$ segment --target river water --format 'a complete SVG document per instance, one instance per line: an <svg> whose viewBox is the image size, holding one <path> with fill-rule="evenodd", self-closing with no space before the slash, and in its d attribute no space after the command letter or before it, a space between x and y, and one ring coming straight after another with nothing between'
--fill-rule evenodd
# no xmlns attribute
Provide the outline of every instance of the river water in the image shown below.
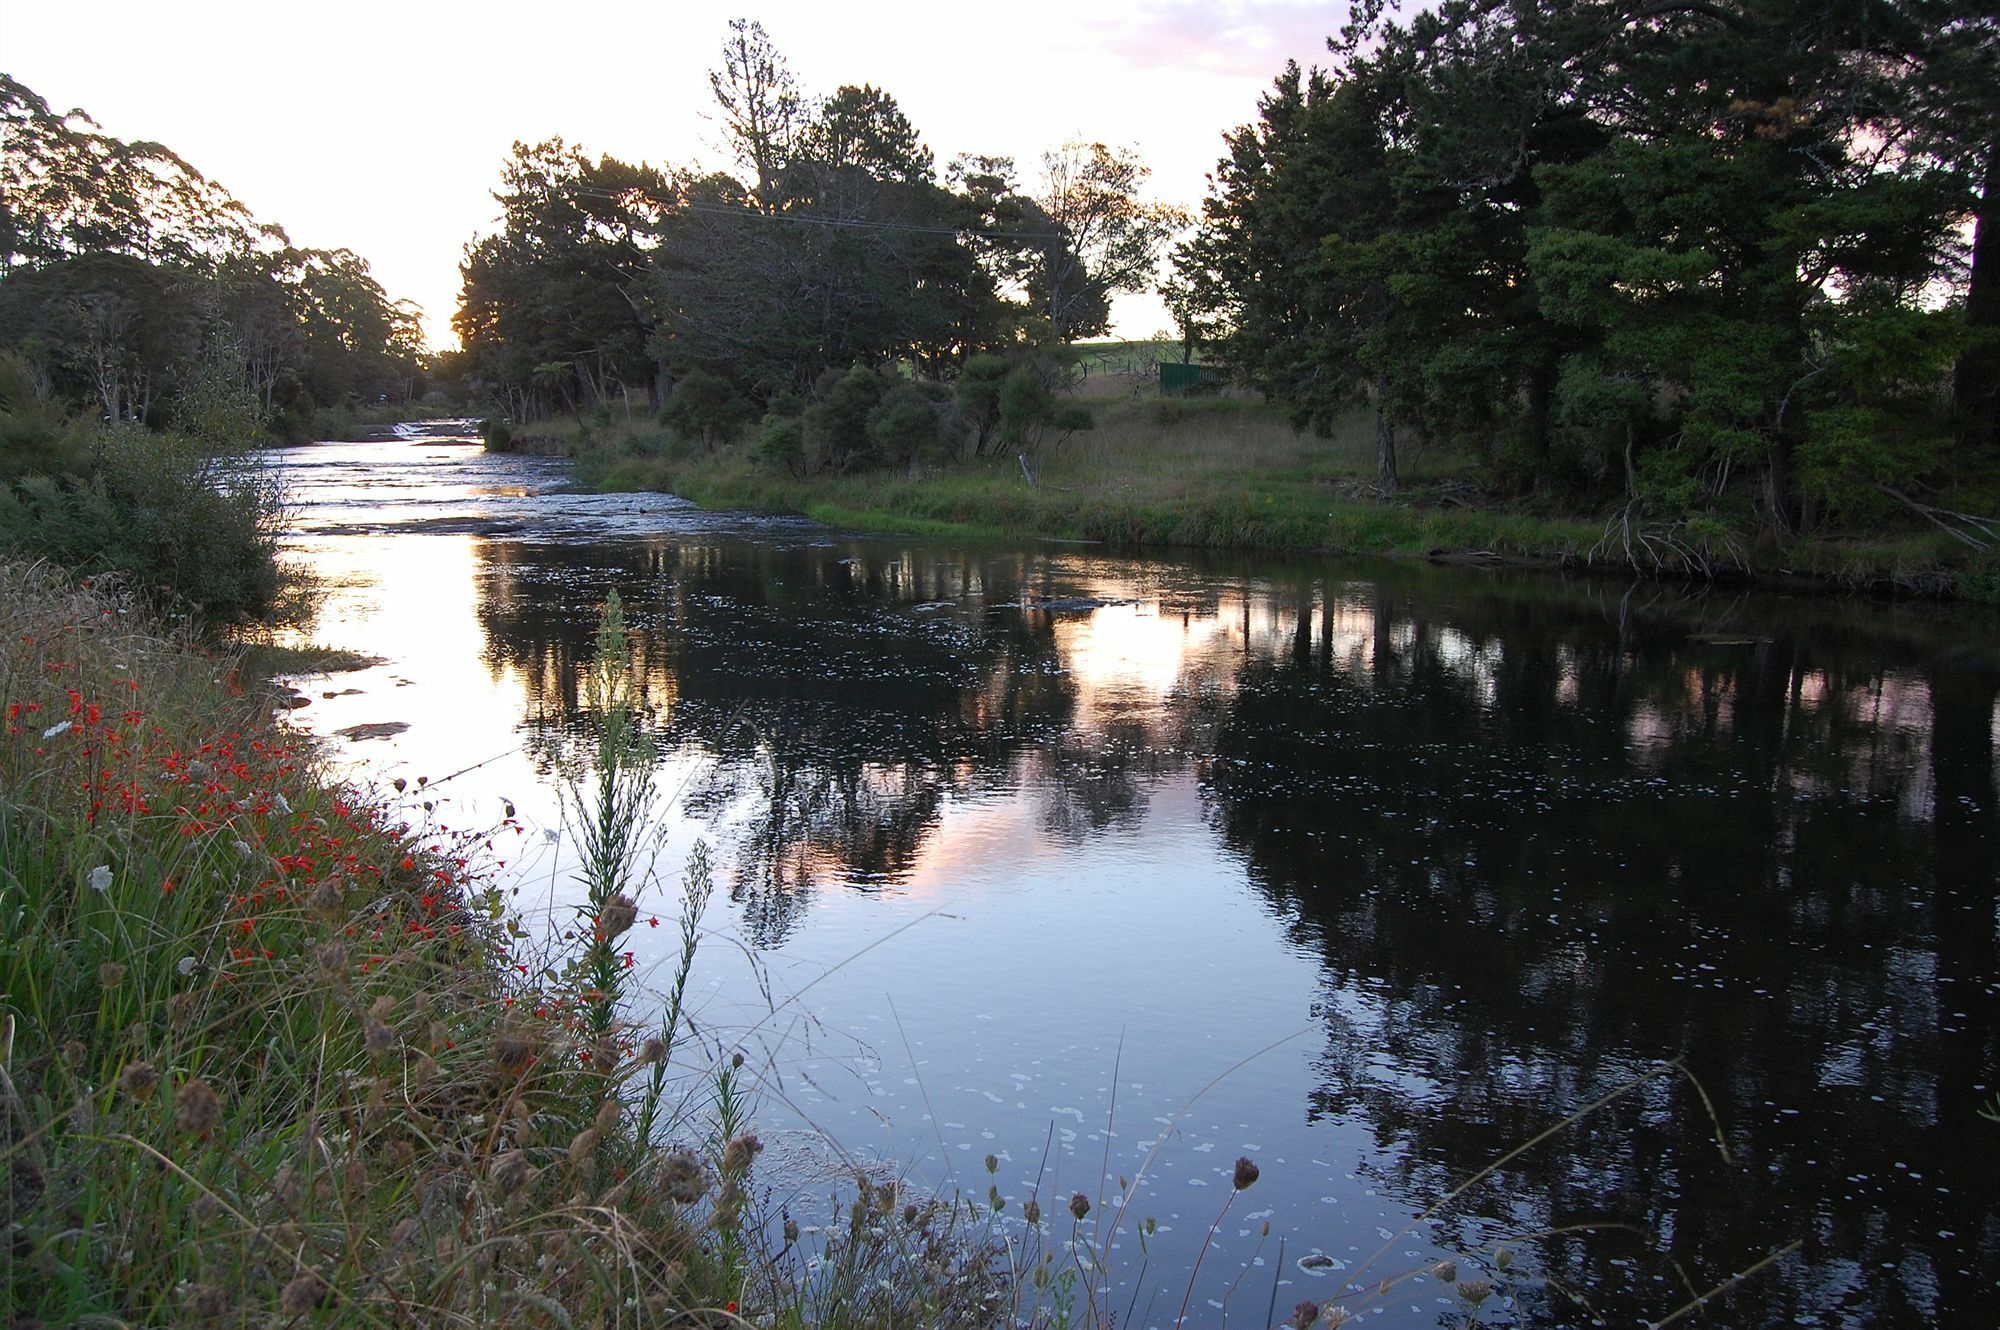
<svg viewBox="0 0 2000 1330"><path fill-rule="evenodd" d="M1267 1325L1303 1299L1344 1303L1379 1326L1434 1327L1463 1304L1437 1280L1393 1278L1444 1257L1496 1286L1482 1320L1536 1326L1644 1324L1794 1242L1799 1246L1708 1307L1706 1323L1741 1327L1992 1325L2000 1302L2000 1125L1978 1115L2000 1092L1999 634L1991 614L1738 596L1402 563L1114 556L1080 544L969 545L844 534L799 521L701 512L671 497L566 494L562 462L486 455L465 439L424 438L274 452L298 513L290 545L328 584L316 637L384 659L363 672L299 680L306 729L408 728L334 743L363 784L405 780L411 815L463 830L517 811L527 833L498 843L499 875L529 917L560 922L579 892L558 790L592 734L577 684L609 589L625 603L671 803L633 971L657 989L671 973L681 866L697 838L712 849L716 885L692 982L700 1062L741 1050L757 1080L772 1197L811 1227L827 1204L805 1161L839 1150L896 1164L927 1187L1040 1203L1056 1236L1070 1237L1069 1195L1085 1191L1120 1325ZM1499 1158L1671 1058L1687 1068L1648 1080L1433 1208ZM1262 1176L1234 1195L1239 1155Z"/></svg>

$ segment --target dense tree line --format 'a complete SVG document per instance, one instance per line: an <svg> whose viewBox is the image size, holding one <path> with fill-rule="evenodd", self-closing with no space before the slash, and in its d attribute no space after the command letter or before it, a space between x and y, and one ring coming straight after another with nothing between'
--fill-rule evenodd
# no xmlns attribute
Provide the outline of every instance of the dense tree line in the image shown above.
<svg viewBox="0 0 2000 1330"><path fill-rule="evenodd" d="M2000 472L2000 258L1993 211L2000 158L2000 25L1990 6L1946 0L1451 1L1396 22L1377 0L1330 42L1331 69L1288 67L1261 101L1256 121L1229 134L1197 232L1180 247L1168 298L1186 329L1308 427L1364 410L1376 419L1380 489L1395 489L1398 436L1464 443L1514 486L1625 495L1624 537L1632 554L1699 547L1732 505L1782 533L1912 507L1976 544L1981 532L1931 502L1935 494Z"/></svg>
<svg viewBox="0 0 2000 1330"><path fill-rule="evenodd" d="M1049 350L1108 328L1112 294L1149 287L1156 255L1181 219L1176 212L1138 199L1147 171L1133 153L1092 143L1071 143L1044 156L1040 189L1025 188L1010 158L962 155L942 167L892 95L876 86L843 86L824 98L807 94L759 24L735 21L710 81L731 170L659 167L591 156L559 139L515 146L497 191L502 225L467 248L457 325L473 385L517 420L645 403L689 437L714 445L764 415L769 452L802 469L842 469L928 447L981 447L1000 436L978 420L987 389L975 389L964 407L942 384L977 359L982 383L1014 377L1014 434L1064 426L1051 400L1029 412L1030 378L1046 389L1058 360Z"/></svg>
<svg viewBox="0 0 2000 1330"><path fill-rule="evenodd" d="M258 221L223 188L164 146L106 136L82 111L58 112L21 83L0 74L0 348L22 358L54 397L109 423L136 422L213 433L300 433L317 409L403 399L422 388L423 354L414 307L389 300L360 257L348 251L296 248L279 227Z"/></svg>

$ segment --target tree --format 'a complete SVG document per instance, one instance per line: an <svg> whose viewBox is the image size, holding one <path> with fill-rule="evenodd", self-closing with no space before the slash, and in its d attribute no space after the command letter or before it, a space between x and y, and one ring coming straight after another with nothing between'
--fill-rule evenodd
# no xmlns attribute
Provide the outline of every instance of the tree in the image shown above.
<svg viewBox="0 0 2000 1330"><path fill-rule="evenodd" d="M676 190L657 169L604 156L594 160L559 138L533 145L516 143L501 177L502 230L469 245L462 267L463 293L453 324L472 359L474 375L499 393L517 418L559 410L581 411L615 399L625 400L637 384L658 402L665 397L664 368L649 347L659 320L649 284L661 221L676 201Z"/></svg>
<svg viewBox="0 0 2000 1330"><path fill-rule="evenodd" d="M1113 149L1102 143L1069 142L1043 156L1043 187L1035 200L1048 231L1041 244L1029 284L1035 307L1047 318L1050 336L1059 343L1102 334L1109 326L1112 295L1149 289L1166 240L1187 221L1179 208L1144 201L1138 196L1150 172L1133 149Z"/></svg>
<svg viewBox="0 0 2000 1330"><path fill-rule="evenodd" d="M807 123L809 108L789 67L760 23L736 18L729 23L730 35L724 43L722 68L709 72L709 84L728 136L728 146L739 165L750 170L755 177L754 197L765 211L778 205L780 178Z"/></svg>

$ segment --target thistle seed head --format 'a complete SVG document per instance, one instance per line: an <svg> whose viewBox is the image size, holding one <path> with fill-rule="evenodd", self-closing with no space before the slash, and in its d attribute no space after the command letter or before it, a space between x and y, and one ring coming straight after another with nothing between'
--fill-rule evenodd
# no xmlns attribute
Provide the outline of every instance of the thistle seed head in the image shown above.
<svg viewBox="0 0 2000 1330"><path fill-rule="evenodd" d="M175 1095L175 1128L182 1133L206 1137L220 1121L223 1106L219 1095L203 1080L198 1078L187 1081Z"/></svg>
<svg viewBox="0 0 2000 1330"><path fill-rule="evenodd" d="M725 1147L721 1168L725 1174L737 1174L748 1170L755 1156L764 1148L758 1137L753 1134L745 1133L732 1138Z"/></svg>
<svg viewBox="0 0 2000 1330"><path fill-rule="evenodd" d="M299 1316L328 1304L332 1296L332 1290L318 1274L304 1269L286 1284L280 1294L279 1305L281 1313L290 1316Z"/></svg>
<svg viewBox="0 0 2000 1330"><path fill-rule="evenodd" d="M1247 1156L1238 1158L1235 1164L1232 1179L1232 1187L1237 1191L1245 1190L1256 1182L1260 1175L1259 1167Z"/></svg>
<svg viewBox="0 0 2000 1330"><path fill-rule="evenodd" d="M660 1186L669 1198L678 1204L687 1205L698 1201L707 1190L708 1180L700 1160L689 1150L677 1149L666 1153L660 1167Z"/></svg>
<svg viewBox="0 0 2000 1330"><path fill-rule="evenodd" d="M149 1061L139 1060L127 1064L120 1075L119 1086L121 1093L139 1102L149 1100L159 1080L159 1075L155 1067Z"/></svg>
<svg viewBox="0 0 2000 1330"><path fill-rule="evenodd" d="M597 922L600 935L604 941L609 942L621 936L635 925L637 916L636 903L627 895L620 893L612 897L599 912Z"/></svg>

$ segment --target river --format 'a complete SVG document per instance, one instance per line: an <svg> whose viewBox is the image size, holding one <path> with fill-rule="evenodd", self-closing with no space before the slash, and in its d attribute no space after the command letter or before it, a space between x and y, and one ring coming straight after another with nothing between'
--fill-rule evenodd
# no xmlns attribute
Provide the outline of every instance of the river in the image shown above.
<svg viewBox="0 0 2000 1330"><path fill-rule="evenodd" d="M1402 563L1112 555L1081 544L990 545L847 535L798 520L704 513L672 497L569 494L560 461L485 455L467 438L423 438L273 452L296 513L288 545L326 584L316 638L383 658L364 671L301 679L299 721L333 740L354 777L440 829L488 828L514 809L526 831L496 843L499 879L538 926L558 926L579 893L559 789L592 733L577 687L608 589L624 602L671 803L633 971L656 990L671 972L681 867L697 838L712 849L716 886L693 976L694 1063L744 1052L781 1202L811 1225L827 1204L806 1163L838 1146L941 1190L1038 1200L1062 1237L1073 1191L1093 1198L1086 1238L1118 1220L1107 1274L1120 1324L1258 1325L1305 1299L1343 1303L1382 1327L1434 1327L1464 1303L1434 1278L1381 1281L1453 1256L1459 1281L1491 1281L1484 1321L1532 1326L1645 1323L1795 1242L1796 1248L1709 1306L1706 1322L1741 1327L1991 1325L2000 1290L2000 1125L1978 1115L2000 1093L1999 631L1990 612L1765 597ZM1658 1074L1435 1206L1508 1152L1673 1058L1686 1068ZM1233 1194L1239 1155L1261 1176Z"/></svg>

